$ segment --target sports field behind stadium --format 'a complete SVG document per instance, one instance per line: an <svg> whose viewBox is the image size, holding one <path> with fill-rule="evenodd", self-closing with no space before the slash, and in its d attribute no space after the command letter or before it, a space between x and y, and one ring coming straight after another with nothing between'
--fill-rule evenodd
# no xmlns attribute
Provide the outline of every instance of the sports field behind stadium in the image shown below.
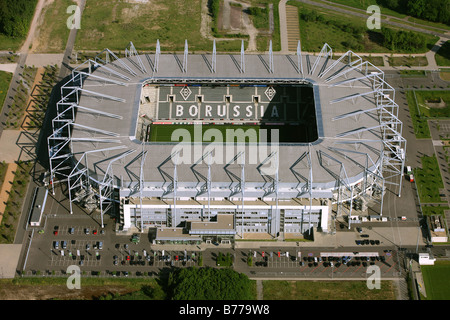
<svg viewBox="0 0 450 320"><path fill-rule="evenodd" d="M424 281L428 300L450 300L450 261L436 261L434 266L421 266Z"/></svg>

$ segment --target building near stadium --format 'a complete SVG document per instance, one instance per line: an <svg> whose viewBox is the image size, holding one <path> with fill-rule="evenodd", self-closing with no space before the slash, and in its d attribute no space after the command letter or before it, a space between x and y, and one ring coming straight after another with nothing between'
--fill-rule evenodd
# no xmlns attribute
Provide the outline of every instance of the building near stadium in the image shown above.
<svg viewBox="0 0 450 320"><path fill-rule="evenodd" d="M69 81L63 85L48 143L51 181L66 181L71 211L74 202L88 210L100 210L103 227L104 213L116 218L117 232L154 232L154 241L158 243L197 243L201 241L232 241L242 239L287 240L309 238L314 232L335 232L335 219L345 219L349 226L362 215L367 215L367 206L375 207L382 216L383 196L386 188L393 188L400 197L406 147L393 88L386 82L382 71L350 50L334 60L332 49L326 44L317 56L302 53L299 45L296 53L289 55L273 54L271 46L266 54L245 54L243 45L240 54L217 54L214 46L211 54L189 54L187 41L184 54L162 54L157 41L156 52L151 54L139 54L131 42L126 49L124 58L120 58L108 49L74 69Z"/></svg>

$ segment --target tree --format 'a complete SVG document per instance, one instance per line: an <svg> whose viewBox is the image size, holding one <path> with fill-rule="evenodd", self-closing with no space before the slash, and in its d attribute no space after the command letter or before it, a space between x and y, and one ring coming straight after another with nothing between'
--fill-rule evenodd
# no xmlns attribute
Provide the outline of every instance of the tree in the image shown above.
<svg viewBox="0 0 450 320"><path fill-rule="evenodd" d="M427 5L426 0L411 0L407 2L407 13L410 15L421 18L423 13L424 12Z"/></svg>
<svg viewBox="0 0 450 320"><path fill-rule="evenodd" d="M10 37L21 37L26 36L30 24L33 16L37 1L38 0L13 0L15 1L0 0L0 32Z"/></svg>
<svg viewBox="0 0 450 320"><path fill-rule="evenodd" d="M229 268L224 269L208 268L198 268L192 267L190 268L177 269L171 272L168 279L168 298L174 300L249 300L254 299L251 281L246 275L239 273Z"/></svg>

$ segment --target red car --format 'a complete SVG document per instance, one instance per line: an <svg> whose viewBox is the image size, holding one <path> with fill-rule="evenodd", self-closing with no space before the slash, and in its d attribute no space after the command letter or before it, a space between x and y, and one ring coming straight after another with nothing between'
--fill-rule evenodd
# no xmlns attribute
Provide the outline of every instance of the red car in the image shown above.
<svg viewBox="0 0 450 320"><path fill-rule="evenodd" d="M93 234L96 235L97 234L97 230L93 230Z"/></svg>
<svg viewBox="0 0 450 320"><path fill-rule="evenodd" d="M130 256L126 256L126 260L129 261L130 260Z"/></svg>
<svg viewBox="0 0 450 320"><path fill-rule="evenodd" d="M179 255L175 256L175 260L178 261L178 256Z"/></svg>

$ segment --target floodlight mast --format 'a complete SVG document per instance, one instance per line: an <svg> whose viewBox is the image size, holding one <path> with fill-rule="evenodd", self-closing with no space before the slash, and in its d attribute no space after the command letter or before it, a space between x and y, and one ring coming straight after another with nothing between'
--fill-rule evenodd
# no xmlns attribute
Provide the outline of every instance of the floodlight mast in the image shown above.
<svg viewBox="0 0 450 320"><path fill-rule="evenodd" d="M274 68L273 57L272 44L272 40L270 40L269 47L269 71L270 73L274 73Z"/></svg>
<svg viewBox="0 0 450 320"><path fill-rule="evenodd" d="M244 40L242 40L241 43L241 51L240 55L241 55L240 67L240 71L241 73L245 73L245 55L244 44Z"/></svg>
<svg viewBox="0 0 450 320"><path fill-rule="evenodd" d="M302 56L301 47L301 43L299 39L297 47L297 58L298 66L297 64L298 72L301 73L302 77L304 77L303 67Z"/></svg>
<svg viewBox="0 0 450 320"><path fill-rule="evenodd" d="M185 73L187 72L188 56L188 43L186 38L185 43L184 51L183 64L183 72Z"/></svg>
<svg viewBox="0 0 450 320"><path fill-rule="evenodd" d="M159 72L158 71L160 56L161 51L160 50L160 43L158 38L156 45L155 60L155 62L153 71L155 72Z"/></svg>
<svg viewBox="0 0 450 320"><path fill-rule="evenodd" d="M212 72L215 73L216 73L216 42L214 38L213 42L213 46L212 59Z"/></svg>

